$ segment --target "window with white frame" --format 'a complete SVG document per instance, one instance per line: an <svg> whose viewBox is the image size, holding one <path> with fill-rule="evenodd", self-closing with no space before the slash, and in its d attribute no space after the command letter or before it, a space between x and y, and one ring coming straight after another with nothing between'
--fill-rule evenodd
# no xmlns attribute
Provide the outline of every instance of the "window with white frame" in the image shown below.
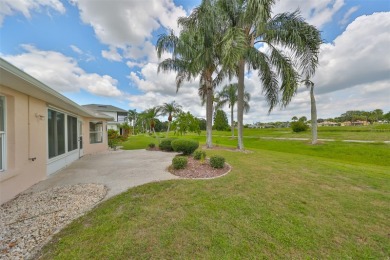
<svg viewBox="0 0 390 260"><path fill-rule="evenodd" d="M101 121L93 121L89 123L90 129L90 143L93 144L98 143L102 143L103 141L103 122Z"/></svg>
<svg viewBox="0 0 390 260"><path fill-rule="evenodd" d="M0 96L0 171L4 171L6 168L6 107L5 98L4 96Z"/></svg>

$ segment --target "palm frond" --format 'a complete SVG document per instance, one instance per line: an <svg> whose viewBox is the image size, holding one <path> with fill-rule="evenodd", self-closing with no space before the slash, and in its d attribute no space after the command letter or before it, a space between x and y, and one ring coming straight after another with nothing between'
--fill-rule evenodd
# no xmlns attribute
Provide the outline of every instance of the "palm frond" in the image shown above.
<svg viewBox="0 0 390 260"><path fill-rule="evenodd" d="M158 39L156 45L157 54L158 58L161 58L162 53L167 52L171 52L175 57L175 51L176 47L178 44L179 39L175 34L174 36L174 32L171 29L170 34L161 34Z"/></svg>
<svg viewBox="0 0 390 260"><path fill-rule="evenodd" d="M299 67L304 75L309 77L313 75L318 64L319 49L322 42L320 32L313 26L304 21L298 10L292 13L285 13L279 14L273 18L267 23L267 27L264 36L264 41L268 42L275 45L279 45L287 48L292 51L293 55L299 62Z"/></svg>
<svg viewBox="0 0 390 260"><path fill-rule="evenodd" d="M273 109L279 102L279 94L278 96L279 88L279 84L277 74L273 71L272 67L272 63L268 56L264 53L260 52L254 47L249 49L247 55L247 59L250 67L255 68L253 69L258 69L258 75L261 81L263 90L262 90L265 95L267 102L269 106L269 114Z"/></svg>
<svg viewBox="0 0 390 260"><path fill-rule="evenodd" d="M298 87L299 73L295 70L291 60L279 50L273 47L270 56L270 61L274 68L276 69L277 73L281 77L281 81L280 92L282 93L281 102L282 106L287 106L293 97L296 93Z"/></svg>
<svg viewBox="0 0 390 260"><path fill-rule="evenodd" d="M245 32L240 28L233 27L228 29L223 38L221 43L222 59L222 64L224 65L224 69L228 71L232 71L236 72L237 68L237 61L243 58L245 52L248 45L246 37Z"/></svg>

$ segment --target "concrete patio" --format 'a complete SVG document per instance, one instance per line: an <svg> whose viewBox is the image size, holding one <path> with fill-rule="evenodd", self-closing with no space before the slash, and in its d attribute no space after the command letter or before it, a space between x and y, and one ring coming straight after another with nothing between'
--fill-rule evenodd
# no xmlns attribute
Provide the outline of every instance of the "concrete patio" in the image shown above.
<svg viewBox="0 0 390 260"><path fill-rule="evenodd" d="M77 184L84 184L88 183L103 184L108 188L108 192L104 200L109 198L125 191L129 188L152 182L179 178L171 174L166 169L171 163L173 157L177 154L171 153L142 150L133 150L129 151L121 150L116 151L108 151L93 155L87 155L74 162L69 166L48 177L47 179L36 184L25 192L33 192L42 191L53 187Z"/></svg>

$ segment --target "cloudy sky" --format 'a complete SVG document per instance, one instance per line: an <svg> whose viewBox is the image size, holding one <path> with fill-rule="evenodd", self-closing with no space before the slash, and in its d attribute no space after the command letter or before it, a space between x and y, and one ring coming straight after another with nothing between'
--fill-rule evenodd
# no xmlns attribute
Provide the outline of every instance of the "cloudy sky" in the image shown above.
<svg viewBox="0 0 390 260"><path fill-rule="evenodd" d="M171 28L178 32L176 18L188 15L201 0L35 0L0 0L0 56L69 98L80 104L110 104L126 109L136 109L140 111L174 100L195 115L201 117L205 117L205 108L201 107L200 100L197 94L198 82L194 81L186 84L176 94L175 73L157 73L158 60L155 49L156 37ZM293 11L299 8L304 18L321 30L324 43L321 48L320 65L314 78L319 118L335 117L348 110L372 110L379 108L386 112L390 111L390 0L294 0L292 1L278 1L273 9L274 13ZM251 111L244 116L245 123L290 120L292 116L310 116L309 93L303 86L288 107L284 109L276 108L269 116L267 106L262 95L257 73L250 73L245 78L246 90L252 94Z"/></svg>

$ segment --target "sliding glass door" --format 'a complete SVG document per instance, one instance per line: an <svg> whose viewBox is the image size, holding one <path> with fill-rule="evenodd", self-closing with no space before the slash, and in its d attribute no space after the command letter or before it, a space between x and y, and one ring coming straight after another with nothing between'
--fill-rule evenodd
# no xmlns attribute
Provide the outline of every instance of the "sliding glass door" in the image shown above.
<svg viewBox="0 0 390 260"><path fill-rule="evenodd" d="M48 112L48 141L49 155L49 159L60 155L65 153L65 114L62 113L54 110L49 109Z"/></svg>

